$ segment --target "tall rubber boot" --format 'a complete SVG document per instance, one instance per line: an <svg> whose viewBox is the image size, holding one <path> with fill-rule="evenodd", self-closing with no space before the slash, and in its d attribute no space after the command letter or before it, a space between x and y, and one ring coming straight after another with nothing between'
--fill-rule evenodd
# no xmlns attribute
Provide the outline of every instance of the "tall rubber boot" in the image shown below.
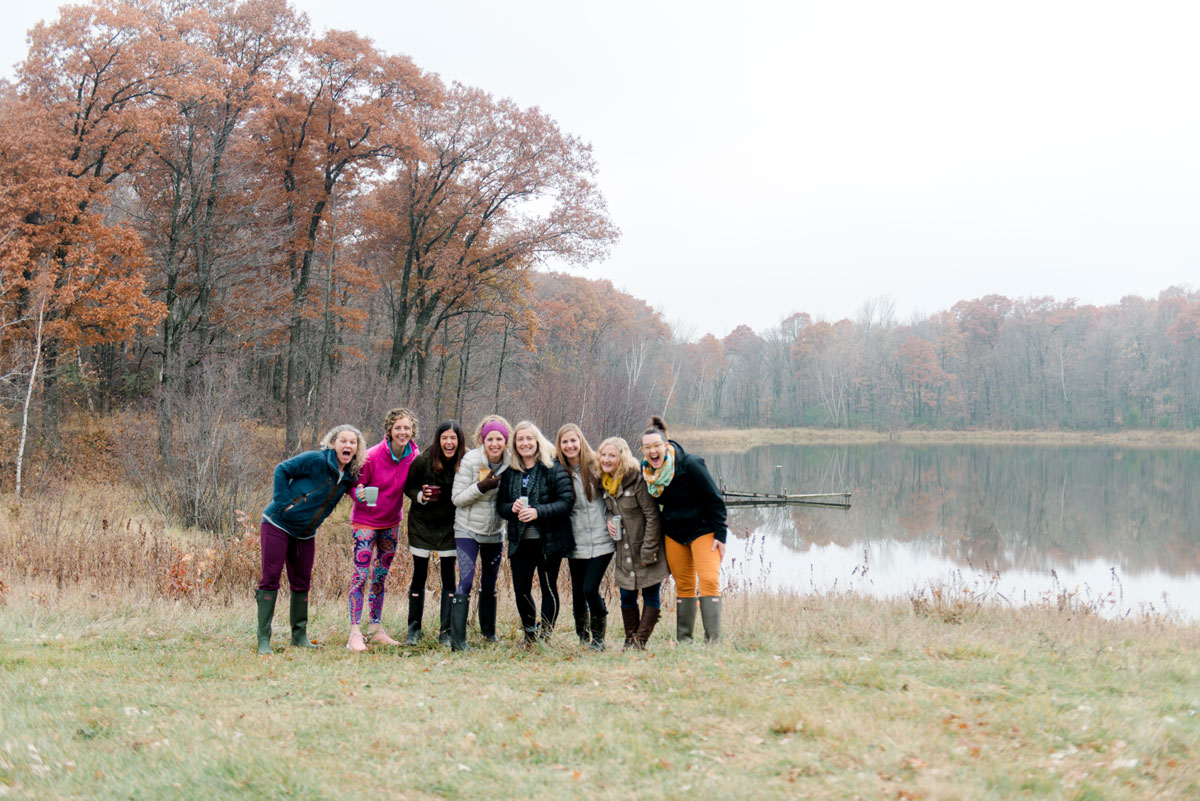
<svg viewBox="0 0 1200 801"><path fill-rule="evenodd" d="M628 649L632 647L637 647L636 640L639 628L639 612L637 607L621 607L622 620L625 634L624 648Z"/></svg>
<svg viewBox="0 0 1200 801"><path fill-rule="evenodd" d="M407 634L405 644L411 646L417 645L421 639L424 602L424 592L410 592L409 601Z"/></svg>
<svg viewBox="0 0 1200 801"><path fill-rule="evenodd" d="M693 597L677 599L677 610L676 633L677 641L682 644L692 642L694 628L697 611L697 599Z"/></svg>
<svg viewBox="0 0 1200 801"><path fill-rule="evenodd" d="M586 607L582 610L573 610L574 614L575 629L581 645L585 645L589 644L591 637L587 615Z"/></svg>
<svg viewBox="0 0 1200 801"><path fill-rule="evenodd" d="M292 592L290 596L290 608L291 640L293 647L314 648L320 647L309 641L306 633L308 620L308 592Z"/></svg>
<svg viewBox="0 0 1200 801"><path fill-rule="evenodd" d="M257 655L270 655L272 651L270 643L272 628L272 623L278 590L255 590L255 596L257 607Z"/></svg>
<svg viewBox="0 0 1200 801"><path fill-rule="evenodd" d="M474 649L466 642L466 628L469 611L469 595L455 593L451 601L451 651L469 651Z"/></svg>
<svg viewBox="0 0 1200 801"><path fill-rule="evenodd" d="M440 613L439 634L438 639L440 644L446 646L451 646L451 605L453 596L453 592L442 592L440 596Z"/></svg>
<svg viewBox="0 0 1200 801"><path fill-rule="evenodd" d="M639 649L644 649L651 635L659 620L661 613L661 609L646 606L643 610L637 629L635 647Z"/></svg>
<svg viewBox="0 0 1200 801"><path fill-rule="evenodd" d="M591 638L588 644L589 648L596 651L605 651L605 637L606 631L607 611L599 614L591 614L590 619Z"/></svg>
<svg viewBox="0 0 1200 801"><path fill-rule="evenodd" d="M524 636L522 646L527 649L532 648L538 644L538 630L536 626L523 626L523 632Z"/></svg>
<svg viewBox="0 0 1200 801"><path fill-rule="evenodd" d="M702 596L699 600L702 620L705 631L705 643L716 643L719 639L721 624L721 596Z"/></svg>
<svg viewBox="0 0 1200 801"><path fill-rule="evenodd" d="M496 593L481 593L478 598L478 615L481 635L486 642L497 642L496 630L497 598Z"/></svg>

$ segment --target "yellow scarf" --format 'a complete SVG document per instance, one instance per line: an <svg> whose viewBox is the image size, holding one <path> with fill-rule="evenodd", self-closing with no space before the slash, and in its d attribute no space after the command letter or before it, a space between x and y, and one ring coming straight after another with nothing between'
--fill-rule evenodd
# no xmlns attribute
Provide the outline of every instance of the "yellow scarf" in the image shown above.
<svg viewBox="0 0 1200 801"><path fill-rule="evenodd" d="M615 474L602 474L601 481L604 490L614 497L619 493L623 477Z"/></svg>

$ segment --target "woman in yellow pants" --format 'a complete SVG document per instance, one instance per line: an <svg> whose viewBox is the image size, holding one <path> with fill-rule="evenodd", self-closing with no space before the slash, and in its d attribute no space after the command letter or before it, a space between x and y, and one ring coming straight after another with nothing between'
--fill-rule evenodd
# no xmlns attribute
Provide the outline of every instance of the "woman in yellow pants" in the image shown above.
<svg viewBox="0 0 1200 801"><path fill-rule="evenodd" d="M677 589L677 640L682 643L691 641L696 617L698 597L706 642L716 642L719 638L721 618L719 583L720 564L724 556L727 531L725 503L702 458L686 453L678 443L668 438L665 423L661 417L654 416L642 437L643 473L650 494L658 502L668 565Z"/></svg>

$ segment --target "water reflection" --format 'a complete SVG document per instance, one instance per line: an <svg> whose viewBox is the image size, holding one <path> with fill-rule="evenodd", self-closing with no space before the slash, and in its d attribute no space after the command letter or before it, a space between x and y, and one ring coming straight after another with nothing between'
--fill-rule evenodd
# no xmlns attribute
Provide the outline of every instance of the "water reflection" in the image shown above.
<svg viewBox="0 0 1200 801"><path fill-rule="evenodd" d="M853 586L878 595L904 595L916 585L959 571L970 577L999 571L1002 590L1016 601L1039 599L1056 588L1121 597L1120 612L1148 603L1168 606L1193 619L1200 617L1200 452L1181 450L1153 450L1106 447L971 446L964 445L919 447L883 444L850 446L764 446L742 454L705 454L712 473L730 489L806 492L853 491L853 508L848 512L801 508L730 509L732 580L809 589Z"/></svg>

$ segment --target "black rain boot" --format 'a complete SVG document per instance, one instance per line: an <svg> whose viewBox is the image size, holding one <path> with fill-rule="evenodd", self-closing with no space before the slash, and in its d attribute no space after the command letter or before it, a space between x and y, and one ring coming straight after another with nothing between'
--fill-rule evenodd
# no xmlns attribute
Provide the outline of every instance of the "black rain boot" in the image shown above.
<svg viewBox="0 0 1200 801"><path fill-rule="evenodd" d="M693 597L677 599L677 624L676 629L677 641L682 644L692 642L697 609L697 599Z"/></svg>
<svg viewBox="0 0 1200 801"><path fill-rule="evenodd" d="M624 648L628 649L632 647L637 647L636 639L639 627L639 612L637 607L621 607L622 620L625 634Z"/></svg>
<svg viewBox="0 0 1200 801"><path fill-rule="evenodd" d="M451 602L451 651L469 651L474 649L466 641L466 629L469 610L469 595L455 593Z"/></svg>
<svg viewBox="0 0 1200 801"><path fill-rule="evenodd" d="M291 641L293 646L305 648L319 648L317 644L310 642L306 632L308 620L308 592L292 592L290 598Z"/></svg>
<svg viewBox="0 0 1200 801"><path fill-rule="evenodd" d="M255 595L257 606L257 655L270 655L272 651L270 643L273 617L278 590L256 590Z"/></svg>
<svg viewBox="0 0 1200 801"><path fill-rule="evenodd" d="M536 626L524 626L523 629L524 638L522 644L524 648L532 648L538 644L538 630Z"/></svg>
<svg viewBox="0 0 1200 801"><path fill-rule="evenodd" d="M660 617L661 613L660 609L646 606L643 610L637 630L635 646L639 649L644 649Z"/></svg>
<svg viewBox="0 0 1200 801"><path fill-rule="evenodd" d="M589 644L591 637L587 615L586 607L582 610L574 610L575 629L581 645L585 645Z"/></svg>
<svg viewBox="0 0 1200 801"><path fill-rule="evenodd" d="M443 592L440 596L440 613L439 634L438 639L440 644L444 646L451 646L451 605L453 596L452 592Z"/></svg>
<svg viewBox="0 0 1200 801"><path fill-rule="evenodd" d="M721 596L702 596L699 600L702 620L705 632L705 642L709 644L718 642L721 628Z"/></svg>
<svg viewBox="0 0 1200 801"><path fill-rule="evenodd" d="M497 597L496 593L483 593L478 596L478 612L480 632L484 640L490 642L497 642L496 629Z"/></svg>
<svg viewBox="0 0 1200 801"><path fill-rule="evenodd" d="M551 639L554 627L554 622L542 616L540 628L538 630L538 638L543 642L548 644Z"/></svg>
<svg viewBox="0 0 1200 801"><path fill-rule="evenodd" d="M605 638L606 630L607 612L603 612L599 614L592 614L590 618L591 638L588 644L589 648L596 651L605 651Z"/></svg>
<svg viewBox="0 0 1200 801"><path fill-rule="evenodd" d="M405 642L406 646L416 646L421 638L424 601L424 592L416 593L410 592L409 599L408 622L407 636Z"/></svg>

